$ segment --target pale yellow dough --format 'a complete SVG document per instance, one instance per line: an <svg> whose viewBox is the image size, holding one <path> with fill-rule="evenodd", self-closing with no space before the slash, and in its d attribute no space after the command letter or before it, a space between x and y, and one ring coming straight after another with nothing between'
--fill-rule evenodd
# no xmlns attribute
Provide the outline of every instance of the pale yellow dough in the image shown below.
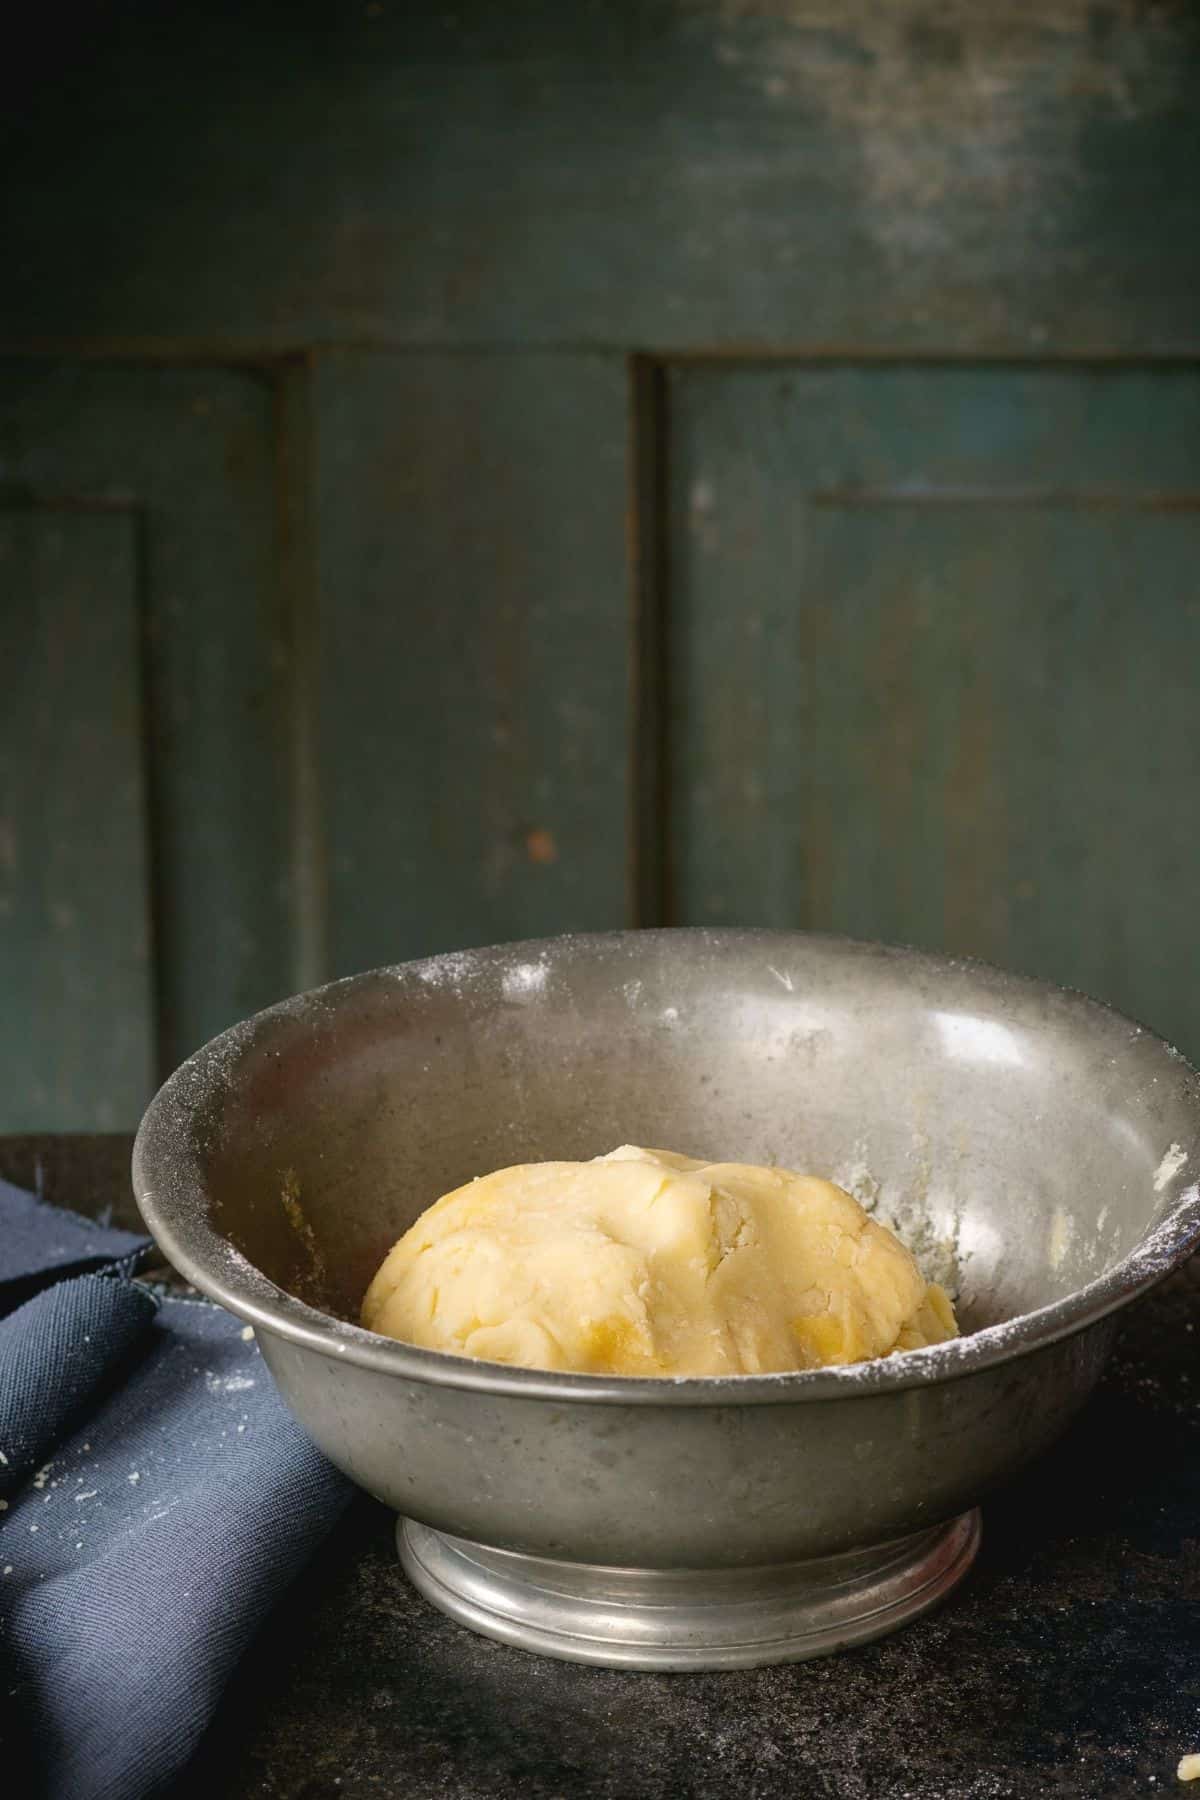
<svg viewBox="0 0 1200 1800"><path fill-rule="evenodd" d="M951 1302L941 1287L926 1283L908 1249L832 1182L779 1169L740 1164L707 1164L673 1153L625 1146L593 1161L518 1165L474 1180L434 1203L392 1249L365 1293L361 1320L371 1330L430 1348L527 1367L637 1376L709 1376L795 1370L850 1363L943 1341L958 1334Z"/></svg>

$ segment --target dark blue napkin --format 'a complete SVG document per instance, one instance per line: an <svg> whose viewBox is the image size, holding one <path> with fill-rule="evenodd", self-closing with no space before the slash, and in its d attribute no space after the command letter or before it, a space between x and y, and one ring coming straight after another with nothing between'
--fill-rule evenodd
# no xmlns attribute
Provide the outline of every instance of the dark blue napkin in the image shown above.
<svg viewBox="0 0 1200 1800"><path fill-rule="evenodd" d="M149 1242L50 1207L0 1181L0 1696L7 1767L33 1766L17 1791L56 1800L139 1800L169 1785L195 1748L232 1670L272 1601L296 1575L343 1508L352 1490L302 1433L280 1401L247 1327L207 1301L153 1294L130 1275Z"/></svg>

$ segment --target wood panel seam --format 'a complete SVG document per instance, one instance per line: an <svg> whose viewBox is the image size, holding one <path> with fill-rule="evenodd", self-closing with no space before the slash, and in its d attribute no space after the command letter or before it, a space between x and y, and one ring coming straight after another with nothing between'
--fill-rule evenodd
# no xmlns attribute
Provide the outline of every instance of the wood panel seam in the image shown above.
<svg viewBox="0 0 1200 1800"><path fill-rule="evenodd" d="M667 663L668 535L666 518L668 427L665 365L636 352L629 357L630 443L628 526L630 585L630 622L628 920L634 928L666 924L669 914L667 851L669 842L668 801Z"/></svg>
<svg viewBox="0 0 1200 1800"><path fill-rule="evenodd" d="M311 391L314 358L311 352L292 358L275 370L275 416L280 576L288 655L288 779L290 880L293 928L292 961L294 986L301 991L319 985L328 974L328 877L324 795L319 753L319 612L316 508L313 503L313 441Z"/></svg>

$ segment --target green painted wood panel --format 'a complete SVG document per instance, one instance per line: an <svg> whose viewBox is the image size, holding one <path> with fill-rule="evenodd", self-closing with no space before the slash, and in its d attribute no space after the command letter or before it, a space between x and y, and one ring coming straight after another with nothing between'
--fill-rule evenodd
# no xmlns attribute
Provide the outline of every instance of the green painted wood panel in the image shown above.
<svg viewBox="0 0 1200 1800"><path fill-rule="evenodd" d="M47 36L42 55L23 47L19 88L3 113L0 339L289 348L313 342L624 345L660 350L841 347L1066 354L1195 350L1200 279L1200 18L1192 7L1071 0L1008 7L963 0L623 0L567 5L537 0L280 8L250 0L217 26L204 0L184 0L151 16L123 7L92 9L86 32L65 32L55 11L24 25Z"/></svg>
<svg viewBox="0 0 1200 1800"><path fill-rule="evenodd" d="M154 1010L138 599L138 519L131 511L0 510L0 667L5 673L0 725L0 984L4 1022L0 1032L0 1119L12 1130L107 1130L138 1118L155 1085Z"/></svg>
<svg viewBox="0 0 1200 1800"><path fill-rule="evenodd" d="M148 658L149 792L160 1048L168 1066L221 1027L293 988L290 837L289 652L286 593L280 580L275 439L275 384L265 376L224 369L153 369L13 359L0 365L0 491L25 501L71 496L138 507Z"/></svg>
<svg viewBox="0 0 1200 1800"><path fill-rule="evenodd" d="M797 370L678 371L670 383L671 571L666 615L671 649L668 746L672 907L677 920L803 925L972 953L1094 991L1200 1052L1200 990L1192 979L1200 880L1200 838L1195 831L1200 745L1194 686L1200 665L1200 372Z"/></svg>
<svg viewBox="0 0 1200 1800"><path fill-rule="evenodd" d="M328 851L330 955L336 973L471 943L624 923L630 874L626 863L629 641L625 532L628 387L623 359L580 356L342 354L319 359L314 378L321 766Z"/></svg>

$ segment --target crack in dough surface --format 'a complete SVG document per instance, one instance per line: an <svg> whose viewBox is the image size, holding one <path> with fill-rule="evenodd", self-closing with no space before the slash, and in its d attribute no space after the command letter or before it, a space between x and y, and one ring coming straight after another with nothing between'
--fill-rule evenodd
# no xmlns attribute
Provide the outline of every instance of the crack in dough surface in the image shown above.
<svg viewBox="0 0 1200 1800"><path fill-rule="evenodd" d="M819 1177L748 1164L706 1163L672 1152L625 1146L592 1161L521 1164L476 1179L434 1202L390 1251L365 1294L361 1319L369 1329L428 1348L532 1368L638 1376L720 1376L801 1370L858 1362L957 1336L953 1306L942 1288L926 1282L909 1250L841 1188Z"/></svg>

